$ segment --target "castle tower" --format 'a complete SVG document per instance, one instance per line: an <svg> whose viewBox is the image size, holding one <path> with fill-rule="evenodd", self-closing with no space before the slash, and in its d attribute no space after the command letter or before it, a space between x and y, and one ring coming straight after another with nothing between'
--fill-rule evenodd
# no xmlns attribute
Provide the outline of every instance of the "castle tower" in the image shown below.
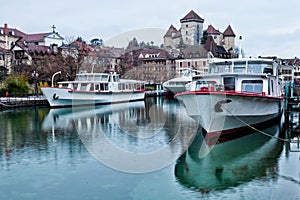
<svg viewBox="0 0 300 200"><path fill-rule="evenodd" d="M203 27L204 19L203 19L192 10L191 10L187 15L180 20L181 24L181 33L184 44L189 45L193 45L200 44L203 32Z"/></svg>
<svg viewBox="0 0 300 200"><path fill-rule="evenodd" d="M234 50L235 44L235 38L236 36L232 29L230 25L229 25L226 30L225 30L223 34L224 44L226 50Z"/></svg>

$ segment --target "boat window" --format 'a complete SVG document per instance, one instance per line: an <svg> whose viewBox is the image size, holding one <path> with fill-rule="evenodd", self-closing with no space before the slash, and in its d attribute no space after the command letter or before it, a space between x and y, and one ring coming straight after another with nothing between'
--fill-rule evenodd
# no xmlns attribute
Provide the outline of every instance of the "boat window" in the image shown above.
<svg viewBox="0 0 300 200"><path fill-rule="evenodd" d="M234 66L233 72L240 73L244 73L246 68L246 63L244 62L236 62L235 61Z"/></svg>
<svg viewBox="0 0 300 200"><path fill-rule="evenodd" d="M102 75L101 80L102 81L107 81L108 77L108 75Z"/></svg>
<svg viewBox="0 0 300 200"><path fill-rule="evenodd" d="M101 81L101 76L99 75L95 75L94 80L97 81Z"/></svg>
<svg viewBox="0 0 300 200"><path fill-rule="evenodd" d="M205 81L198 81L196 82L196 86L195 90L199 90L203 87L208 87L208 83Z"/></svg>
<svg viewBox="0 0 300 200"><path fill-rule="evenodd" d="M260 62L256 62L250 61L248 63L248 68L247 72L250 73L262 73L262 66Z"/></svg>
<svg viewBox="0 0 300 200"><path fill-rule="evenodd" d="M263 81L261 80L243 80L242 83L242 91L247 92L262 93L263 89Z"/></svg>
<svg viewBox="0 0 300 200"><path fill-rule="evenodd" d="M227 61L224 62L216 63L211 64L209 71L210 69L210 73L222 73L231 72L231 67L232 63Z"/></svg>
<svg viewBox="0 0 300 200"><path fill-rule="evenodd" d="M235 91L235 77L224 77L223 80L225 90L230 90Z"/></svg>
<svg viewBox="0 0 300 200"><path fill-rule="evenodd" d="M268 68L266 67L265 69L264 67L263 73L268 74L273 74L273 69L268 67Z"/></svg>
<svg viewBox="0 0 300 200"><path fill-rule="evenodd" d="M113 78L113 82L118 82L119 80L119 76L118 75L114 75Z"/></svg>
<svg viewBox="0 0 300 200"><path fill-rule="evenodd" d="M100 90L108 90L108 83L100 83Z"/></svg>
<svg viewBox="0 0 300 200"><path fill-rule="evenodd" d="M199 90L203 87L209 88L214 87L215 87L216 83L215 81L198 81L196 82L196 86L195 90ZM185 82L184 86L186 84Z"/></svg>
<svg viewBox="0 0 300 200"><path fill-rule="evenodd" d="M81 86L79 90L85 91L87 88L87 84L85 83L81 83Z"/></svg>

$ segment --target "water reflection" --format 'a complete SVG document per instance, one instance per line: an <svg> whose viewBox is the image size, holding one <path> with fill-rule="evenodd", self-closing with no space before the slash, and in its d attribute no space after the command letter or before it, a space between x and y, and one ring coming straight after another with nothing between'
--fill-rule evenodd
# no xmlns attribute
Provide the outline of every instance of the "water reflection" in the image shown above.
<svg viewBox="0 0 300 200"><path fill-rule="evenodd" d="M283 148L283 142L276 140L257 132L235 139L214 145L215 146L209 146L206 140L203 136L201 128L199 131L193 142L186 153L181 156L175 167L175 175L180 183L185 186L201 192L208 192L212 190L223 190L255 179L264 178L276 178L276 172L278 169L277 160ZM279 125L277 124L262 130L265 132L274 135L278 135L280 131Z"/></svg>
<svg viewBox="0 0 300 200"><path fill-rule="evenodd" d="M66 129L75 129L84 145L91 154L98 160L109 167L122 171L137 173L153 171L167 166L171 164L184 152L190 144L197 131L198 124L187 115L184 108L176 101L164 101L160 98L149 98L145 101L133 102L95 107L82 107L59 109L51 110L45 119L43 125L43 130L52 130L54 141L56 133Z"/></svg>

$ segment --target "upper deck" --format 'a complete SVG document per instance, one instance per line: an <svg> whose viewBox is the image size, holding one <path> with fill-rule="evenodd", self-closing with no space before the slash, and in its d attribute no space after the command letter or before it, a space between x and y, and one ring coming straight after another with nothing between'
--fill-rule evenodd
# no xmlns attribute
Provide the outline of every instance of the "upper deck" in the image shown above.
<svg viewBox="0 0 300 200"><path fill-rule="evenodd" d="M276 70L277 66L276 66L274 61L270 59L248 58L242 58L240 59L213 59L209 65L209 74L218 74L231 73L252 74L265 74L276 75Z"/></svg>

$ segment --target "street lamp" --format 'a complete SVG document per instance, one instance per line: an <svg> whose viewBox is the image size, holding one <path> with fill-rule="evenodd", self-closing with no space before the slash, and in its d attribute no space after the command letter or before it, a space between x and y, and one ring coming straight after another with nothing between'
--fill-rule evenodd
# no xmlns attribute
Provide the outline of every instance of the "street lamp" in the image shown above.
<svg viewBox="0 0 300 200"><path fill-rule="evenodd" d="M59 71L55 73L52 75L52 78L51 87L54 87L54 78L57 74L61 74L61 71Z"/></svg>
<svg viewBox="0 0 300 200"><path fill-rule="evenodd" d="M39 75L36 71L33 71L31 75L34 80L34 92L36 96L38 93L37 83L37 79Z"/></svg>

